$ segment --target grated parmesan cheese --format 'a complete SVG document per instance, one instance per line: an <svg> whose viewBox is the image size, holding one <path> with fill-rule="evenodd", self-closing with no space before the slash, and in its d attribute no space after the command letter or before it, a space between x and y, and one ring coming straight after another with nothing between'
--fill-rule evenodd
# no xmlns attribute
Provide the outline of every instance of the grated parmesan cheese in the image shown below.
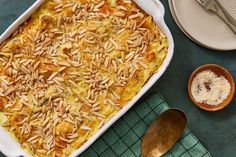
<svg viewBox="0 0 236 157"><path fill-rule="evenodd" d="M191 92L193 97L196 101L200 103L204 103L210 105L217 105L221 103L227 98L230 93L231 86L230 85L229 81L223 76L218 76L213 72L209 70L205 70L197 74L193 80L191 86Z"/></svg>

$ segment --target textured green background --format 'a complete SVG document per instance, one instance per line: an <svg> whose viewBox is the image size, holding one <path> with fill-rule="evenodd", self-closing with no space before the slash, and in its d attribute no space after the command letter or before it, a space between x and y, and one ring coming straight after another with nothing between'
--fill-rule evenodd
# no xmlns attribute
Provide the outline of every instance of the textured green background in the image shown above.
<svg viewBox="0 0 236 157"><path fill-rule="evenodd" d="M188 127L206 147L212 155L214 157L235 157L236 151L236 111L235 100L225 109L221 111L212 113L203 111L195 107L189 99L187 93L187 81L192 71L202 64L211 63L221 64L230 70L233 75L236 76L236 51L228 52L222 52L213 50L209 50L197 45L191 41L184 35L181 32L173 20L169 10L167 0L162 0L166 9L166 16L165 14L166 21L173 35L175 43L175 52L174 57L169 67L166 72L162 77L148 93L149 94L157 90L161 92L168 104L172 107L177 107L182 109L188 114ZM33 0L0 0L0 34L22 13L35 1Z"/></svg>

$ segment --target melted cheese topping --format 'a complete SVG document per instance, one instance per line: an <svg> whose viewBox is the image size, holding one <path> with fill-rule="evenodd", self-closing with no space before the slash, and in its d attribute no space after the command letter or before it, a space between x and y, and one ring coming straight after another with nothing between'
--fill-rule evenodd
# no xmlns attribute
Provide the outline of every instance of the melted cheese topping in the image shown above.
<svg viewBox="0 0 236 157"><path fill-rule="evenodd" d="M0 48L0 123L16 138L23 148L33 155L41 157L50 156L68 156L77 149L93 135L130 100L134 97L153 74L158 70L166 56L168 47L167 37L158 29L151 17L142 11L136 4L129 0L109 0L105 1L97 0L46 0L42 6L32 15L30 19L17 30Z"/></svg>

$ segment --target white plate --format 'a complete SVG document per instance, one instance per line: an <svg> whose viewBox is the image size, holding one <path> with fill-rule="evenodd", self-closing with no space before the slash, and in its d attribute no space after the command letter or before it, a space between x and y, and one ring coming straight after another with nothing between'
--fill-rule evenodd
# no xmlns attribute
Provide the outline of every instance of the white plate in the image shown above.
<svg viewBox="0 0 236 157"><path fill-rule="evenodd" d="M175 22L180 29L186 36L192 40L194 40L194 42L196 42L184 29L179 22L177 18L173 9L173 4L172 0L168 0L170 11Z"/></svg>
<svg viewBox="0 0 236 157"><path fill-rule="evenodd" d="M117 120L129 110L153 85L163 74L167 68L172 58L174 50L174 45L172 36L169 30L164 21L164 8L159 0L134 0L141 8L149 14L152 15L154 20L159 27L166 35L168 39L169 43L169 47L167 55L163 63L156 73L152 76L134 98L129 102L113 117L94 135L78 149L70 156L75 157L79 155L84 151L99 137ZM30 157L30 155L26 153L14 139L0 126L0 151L4 154L9 157L14 157L19 156ZM36 11L39 6L41 5L44 0L37 0L30 8L11 25L0 37L0 44L10 36L18 26L24 22L32 13Z"/></svg>
<svg viewBox="0 0 236 157"><path fill-rule="evenodd" d="M188 33L182 26L179 22L176 16L175 12L173 8L173 0L168 0L170 10L173 18L175 22L182 32L190 39L194 42L202 46L206 47L208 46L204 45L197 41L193 38L192 38L190 34L188 34Z"/></svg>
<svg viewBox="0 0 236 157"><path fill-rule="evenodd" d="M180 26L181 30L190 36L190 40L191 39L199 44L208 48L219 50L232 50L236 49L236 36L226 24L216 15L214 13L208 12L201 7L196 1L197 0L170 0L168 1L172 1L173 8L172 12L176 13L175 14L175 17L176 23Z"/></svg>

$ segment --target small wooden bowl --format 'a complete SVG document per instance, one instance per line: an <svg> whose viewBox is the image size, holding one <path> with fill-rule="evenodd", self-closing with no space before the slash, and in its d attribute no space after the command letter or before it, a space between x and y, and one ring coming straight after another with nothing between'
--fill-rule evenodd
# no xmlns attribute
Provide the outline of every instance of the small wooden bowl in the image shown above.
<svg viewBox="0 0 236 157"><path fill-rule="evenodd" d="M229 72L228 70L223 67L219 65L213 64L206 64L202 66L201 66L194 71L193 72L190 77L188 83L188 93L190 98L195 105L204 110L209 111L217 111L222 109L226 107L232 100L234 96L235 92L235 85L234 80L232 76ZM204 103L200 103L196 101L195 100L192 95L191 91L191 87L192 81L196 75L200 72L204 71L205 70L210 70L215 73L215 74L219 76L223 76L229 81L231 88L230 93L228 96L221 104L217 105L209 105Z"/></svg>

